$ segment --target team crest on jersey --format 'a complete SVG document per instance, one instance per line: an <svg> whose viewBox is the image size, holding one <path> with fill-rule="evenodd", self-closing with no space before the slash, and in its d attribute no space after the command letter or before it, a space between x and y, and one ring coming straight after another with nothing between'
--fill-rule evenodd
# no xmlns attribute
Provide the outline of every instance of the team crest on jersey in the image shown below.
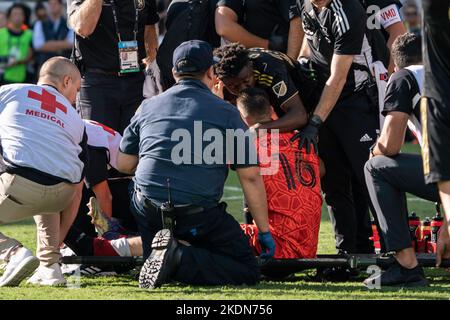
<svg viewBox="0 0 450 320"><path fill-rule="evenodd" d="M135 0L136 2L136 8L139 10L143 10L145 7L145 0Z"/></svg>
<svg viewBox="0 0 450 320"><path fill-rule="evenodd" d="M285 82L283 81L278 82L280 83L275 84L272 88L273 92L277 95L278 98L285 96L287 93L287 86Z"/></svg>

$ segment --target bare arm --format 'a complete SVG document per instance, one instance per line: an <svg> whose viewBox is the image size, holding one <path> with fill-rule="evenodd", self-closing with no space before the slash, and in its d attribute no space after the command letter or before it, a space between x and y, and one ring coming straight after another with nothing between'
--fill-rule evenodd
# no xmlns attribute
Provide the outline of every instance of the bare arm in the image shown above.
<svg viewBox="0 0 450 320"><path fill-rule="evenodd" d="M290 23L289 33L288 38L288 44L287 55L291 57L292 59L297 60L298 57L302 46L304 36L304 32L302 26L302 21L299 17L295 17L297 18L292 19Z"/></svg>
<svg viewBox="0 0 450 320"><path fill-rule="evenodd" d="M216 9L215 17L215 21L216 31L218 35L222 37L231 42L238 42L248 48L257 47L268 49L269 41L266 39L261 38L253 34L248 32L245 28L238 24L238 18L235 12L231 8L221 6Z"/></svg>
<svg viewBox="0 0 450 320"><path fill-rule="evenodd" d="M282 117L276 120L258 126L259 129L278 129L282 132L286 132L298 129L304 127L307 123L308 119L306 110L302 102L298 93L295 95L284 104L284 109L286 112Z"/></svg>
<svg viewBox="0 0 450 320"><path fill-rule="evenodd" d="M299 57L310 57L310 50L306 37L304 37L303 40L301 49L299 55Z"/></svg>
<svg viewBox="0 0 450 320"><path fill-rule="evenodd" d="M403 23L402 22L398 22L386 28L386 32L388 32L389 36L389 38L387 44L387 45L390 51L393 43L397 37L401 35L406 33L407 31ZM389 75L390 74L394 72L394 63L391 55L388 71L389 71Z"/></svg>
<svg viewBox="0 0 450 320"><path fill-rule="evenodd" d="M108 184L107 180L105 180L101 182L92 187L92 189L98 202L101 209L104 214L111 218L112 216L112 202L113 198Z"/></svg>
<svg viewBox="0 0 450 320"><path fill-rule="evenodd" d="M139 160L138 156L136 155L132 155L123 153L119 151L119 153L117 159L118 170L123 173L132 175L135 173Z"/></svg>
<svg viewBox="0 0 450 320"><path fill-rule="evenodd" d="M11 63L6 66L7 68L16 66L24 64L26 64L32 60L33 56L33 52L31 48L30 49L29 47L27 56L23 59L19 60L17 60Z"/></svg>
<svg viewBox="0 0 450 320"><path fill-rule="evenodd" d="M72 201L66 209L61 212L60 223L60 242L61 244L64 240L76 217L79 209L82 196L83 182L79 182L75 187L75 193L74 197Z"/></svg>
<svg viewBox="0 0 450 320"><path fill-rule="evenodd" d="M80 5L80 7L72 14L71 14L68 20L71 27L75 33L83 37L87 37L91 35L94 31L98 23L100 16L102 10L103 0L87 0Z"/></svg>
<svg viewBox="0 0 450 320"><path fill-rule="evenodd" d="M236 171L238 175L241 185L251 213L256 224L260 232L269 232L268 209L267 202L266 193L262 177L261 176L259 167L255 166L254 167L238 168Z"/></svg>
<svg viewBox="0 0 450 320"><path fill-rule="evenodd" d="M393 156L399 153L404 141L407 126L407 122L409 118L409 114L402 112L394 111L388 113L386 117L381 134L379 138L373 151L373 156L380 155Z"/></svg>
<svg viewBox="0 0 450 320"><path fill-rule="evenodd" d="M158 37L156 29L156 25L149 25L145 26L145 31L144 40L147 56L144 61L145 64L149 65L156 57L157 52L158 48Z"/></svg>
<svg viewBox="0 0 450 320"><path fill-rule="evenodd" d="M353 55L340 55L334 54L332 59L331 68L331 75L326 83L325 87L323 91L318 105L313 115L317 115L324 122L326 119L333 109L341 94L344 86L346 82L347 76L353 61Z"/></svg>

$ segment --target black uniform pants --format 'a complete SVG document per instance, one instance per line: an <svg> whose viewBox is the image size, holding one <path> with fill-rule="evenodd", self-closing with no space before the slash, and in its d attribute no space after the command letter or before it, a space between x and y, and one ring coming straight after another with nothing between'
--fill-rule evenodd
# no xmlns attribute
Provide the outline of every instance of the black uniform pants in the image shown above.
<svg viewBox="0 0 450 320"><path fill-rule="evenodd" d="M183 215L182 213L177 215L174 231L175 238L189 242L192 246L181 246L182 254L180 267L173 279L186 284L199 285L229 285L256 284L259 279L259 268L248 241L239 224L231 215L226 212L226 204L222 203L215 207L196 214ZM136 217L143 242L144 258L148 257L151 252L151 242L157 231L162 230L162 223L161 212L152 205L147 205L145 198L135 191L133 195L131 207Z"/></svg>
<svg viewBox="0 0 450 320"><path fill-rule="evenodd" d="M373 245L369 238L371 234L371 228L370 217L368 209L369 199L364 176L364 166L369 157L369 148L376 140L379 127L378 107L374 107L365 93L355 93L351 97L339 102L331 113L321 129L319 137L319 154L325 164L326 174L322 180L322 186L336 238L336 248L340 251L345 251L349 253L365 253L374 251ZM359 202L355 204L355 195Z"/></svg>
<svg viewBox="0 0 450 320"><path fill-rule="evenodd" d="M82 118L96 121L112 128L122 134L124 130L130 122L140 104L143 100L143 91L144 75L141 73L131 74L122 76L110 75L98 73L86 72L82 77L81 87L77 109L81 111Z"/></svg>
<svg viewBox="0 0 450 320"><path fill-rule="evenodd" d="M413 154L400 154L393 157L377 156L368 161L365 166L365 176L369 193L379 221L383 237L387 251L397 251L411 247L411 240L408 223L408 214L404 199L407 192L427 200L437 202L439 201L439 193L436 185L426 185L423 173L422 156Z"/></svg>

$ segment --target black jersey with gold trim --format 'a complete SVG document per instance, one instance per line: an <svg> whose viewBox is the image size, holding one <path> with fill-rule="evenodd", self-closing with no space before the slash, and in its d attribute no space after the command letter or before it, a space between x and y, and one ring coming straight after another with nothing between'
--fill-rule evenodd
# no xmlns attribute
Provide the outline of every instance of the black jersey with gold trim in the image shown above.
<svg viewBox="0 0 450 320"><path fill-rule="evenodd" d="M269 96L270 101L277 115L282 116L285 112L284 107L285 103L299 93L299 91L293 78L293 76L297 71L297 62L286 55L280 52L262 49L263 48L251 48L249 51L249 57L253 64L254 77L258 87L265 90Z"/></svg>

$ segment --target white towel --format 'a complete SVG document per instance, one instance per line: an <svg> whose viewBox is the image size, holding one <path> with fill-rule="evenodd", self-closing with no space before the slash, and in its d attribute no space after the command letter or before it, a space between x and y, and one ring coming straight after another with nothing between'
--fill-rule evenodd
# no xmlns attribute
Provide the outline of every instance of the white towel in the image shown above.
<svg viewBox="0 0 450 320"><path fill-rule="evenodd" d="M372 74L375 77L378 90L379 108L380 131L383 127L385 117L381 113L384 107L384 102L389 76L388 71L384 65L381 61L376 61L371 64L371 68Z"/></svg>

